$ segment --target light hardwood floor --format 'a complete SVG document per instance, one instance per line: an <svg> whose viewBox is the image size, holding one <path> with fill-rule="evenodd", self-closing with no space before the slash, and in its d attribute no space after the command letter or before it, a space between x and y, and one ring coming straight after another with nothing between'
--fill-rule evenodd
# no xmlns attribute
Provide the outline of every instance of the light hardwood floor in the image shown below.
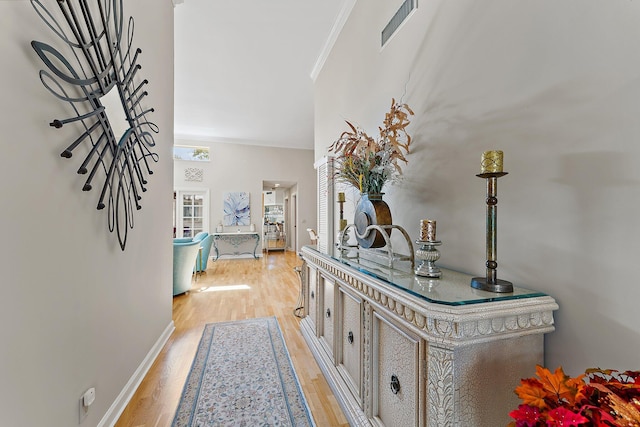
<svg viewBox="0 0 640 427"><path fill-rule="evenodd" d="M209 263L207 271L194 280L192 291L187 294L173 297L173 318L176 329L170 338L120 417L115 427L159 427L170 426L188 373L205 325L214 322L273 316L277 317L303 390L316 424L320 427L329 426L348 426L347 422L340 408L304 340L299 329L299 319L293 315L300 288L298 277L293 268L302 263L294 252L271 251L259 259L222 259Z"/></svg>

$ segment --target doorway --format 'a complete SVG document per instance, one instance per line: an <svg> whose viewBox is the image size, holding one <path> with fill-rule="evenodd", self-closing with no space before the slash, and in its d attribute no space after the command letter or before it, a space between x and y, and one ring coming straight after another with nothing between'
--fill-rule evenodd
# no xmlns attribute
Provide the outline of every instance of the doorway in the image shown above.
<svg viewBox="0 0 640 427"><path fill-rule="evenodd" d="M287 181L267 180L263 180L263 204L262 208L263 212L262 232L263 248L268 251L275 249L279 249L291 251L296 251L298 239L297 232L297 182ZM281 239L282 246L275 245L274 241L274 230L278 233L276 237ZM266 214L273 211L278 213L282 212L280 217Z"/></svg>

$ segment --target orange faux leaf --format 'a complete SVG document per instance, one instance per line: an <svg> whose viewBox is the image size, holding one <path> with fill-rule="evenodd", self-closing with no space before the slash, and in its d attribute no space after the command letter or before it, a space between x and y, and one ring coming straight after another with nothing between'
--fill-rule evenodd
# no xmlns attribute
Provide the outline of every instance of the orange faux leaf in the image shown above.
<svg viewBox="0 0 640 427"><path fill-rule="evenodd" d="M544 410L547 406L545 399L548 396L541 382L534 378L521 379L521 385L515 389L516 393L523 402L523 404L533 406Z"/></svg>
<svg viewBox="0 0 640 427"><path fill-rule="evenodd" d="M566 384L570 391L570 393L565 394L563 397L572 405L581 400L585 398L585 391L586 385L584 381L585 374L583 374L576 377L567 379Z"/></svg>
<svg viewBox="0 0 640 427"><path fill-rule="evenodd" d="M582 376L579 384L577 384L577 390L575 396L575 401L571 404L583 403L588 401L591 394L589 387L582 379Z"/></svg>
<svg viewBox="0 0 640 427"><path fill-rule="evenodd" d="M581 376L573 380L564 373L562 367L558 367L553 374L547 369L537 364L536 373L543 385L544 390L549 394L553 396L554 401L560 402L564 400L571 402L575 402L575 397L577 393L577 388L576 379L581 380Z"/></svg>

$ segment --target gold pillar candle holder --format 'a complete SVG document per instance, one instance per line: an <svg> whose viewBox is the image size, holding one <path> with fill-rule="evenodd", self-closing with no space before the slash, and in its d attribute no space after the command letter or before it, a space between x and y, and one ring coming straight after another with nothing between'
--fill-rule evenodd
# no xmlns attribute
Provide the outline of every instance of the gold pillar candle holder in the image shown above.
<svg viewBox="0 0 640 427"><path fill-rule="evenodd" d="M436 220L425 219L420 221L420 241L436 241Z"/></svg>
<svg viewBox="0 0 640 427"><path fill-rule="evenodd" d="M499 173L503 172L503 151L497 150L492 151L487 151L483 152L482 156L481 165L481 174L488 173Z"/></svg>
<svg viewBox="0 0 640 427"><path fill-rule="evenodd" d="M499 293L506 293L513 292L513 287L512 283L504 280L497 279L497 183L497 179L508 173L502 171L502 162L503 156L502 151L490 151L483 153L481 173L475 176L486 179L486 259L486 277L474 277L471 281L471 287L482 290Z"/></svg>

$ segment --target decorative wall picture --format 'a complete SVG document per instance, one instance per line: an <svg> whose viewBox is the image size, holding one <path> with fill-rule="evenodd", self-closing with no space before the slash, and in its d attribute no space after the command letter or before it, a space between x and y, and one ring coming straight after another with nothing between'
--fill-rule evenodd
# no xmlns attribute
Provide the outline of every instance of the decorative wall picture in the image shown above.
<svg viewBox="0 0 640 427"><path fill-rule="evenodd" d="M250 202L249 193L245 192L229 192L224 195L223 205L224 207L224 226L246 226L250 225Z"/></svg>
<svg viewBox="0 0 640 427"><path fill-rule="evenodd" d="M97 210L106 209L109 232L115 229L121 250L125 249L128 229L133 228L135 210L141 209L142 193L146 191L147 177L153 173L149 163L158 161L158 155L151 151L155 145L153 134L159 132L158 128L147 116L155 110L145 107L148 80L140 80L141 67L139 60L142 49L133 49L134 19L125 20L123 10L123 0L72 0L49 2L47 7L40 0L31 0L32 6L57 39L57 44L65 53L50 45L39 41L32 41L32 46L46 67L39 73L42 84L54 97L70 105L65 111L73 111L71 117L53 120L49 125L58 129L68 125L77 129L77 137L60 153L63 158L71 158L75 152L83 159L76 172L87 176L81 190L89 191L96 186L99 190Z"/></svg>
<svg viewBox="0 0 640 427"><path fill-rule="evenodd" d="M184 177L185 181L202 182L203 180L203 174L204 170L199 168L186 168L184 172Z"/></svg>

